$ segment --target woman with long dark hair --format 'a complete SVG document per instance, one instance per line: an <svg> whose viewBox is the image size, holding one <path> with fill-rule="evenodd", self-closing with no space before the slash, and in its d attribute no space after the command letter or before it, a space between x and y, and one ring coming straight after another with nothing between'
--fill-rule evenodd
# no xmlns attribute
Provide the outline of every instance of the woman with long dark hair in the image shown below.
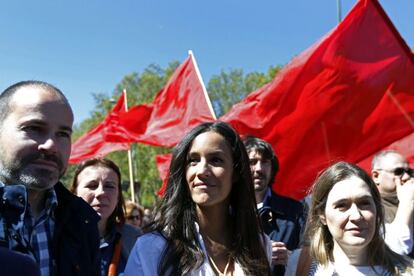
<svg viewBox="0 0 414 276"><path fill-rule="evenodd" d="M70 188L71 192L79 196L87 202L97 212L100 217L98 224L98 228L101 240L100 250L101 252L101 276L112 276L122 274L124 270L129 254L137 238L142 233L130 225L125 224L125 209L121 186L121 174L119 168L115 163L108 159L98 158L92 158L84 161L77 167L72 184Z"/></svg>
<svg viewBox="0 0 414 276"><path fill-rule="evenodd" d="M383 237L384 229L384 218L379 191L371 178L360 168L352 164L344 162L338 162L327 169L318 177L312 189L312 201L308 218L307 232L310 240L310 251L314 261L311 266L309 275L413 275L412 261L407 258L392 251L386 244Z"/></svg>
<svg viewBox="0 0 414 276"><path fill-rule="evenodd" d="M259 225L247 153L237 133L227 124L220 122L201 124L188 133L174 150L166 191L154 212L154 220L148 228L151 232L139 238L128 261L124 275L269 275L270 245Z"/></svg>

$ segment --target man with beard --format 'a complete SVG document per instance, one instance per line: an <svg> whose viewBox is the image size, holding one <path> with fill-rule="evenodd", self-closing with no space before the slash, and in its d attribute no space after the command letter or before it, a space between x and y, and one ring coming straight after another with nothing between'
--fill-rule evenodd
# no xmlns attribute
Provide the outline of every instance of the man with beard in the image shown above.
<svg viewBox="0 0 414 276"><path fill-rule="evenodd" d="M272 240L272 253L273 275L284 275L284 266L286 265L288 257L288 250L293 250L299 247L299 243L305 226L306 218L303 204L293 199L279 195L272 191L272 187L274 179L279 168L279 163L271 145L263 140L252 136L248 136L243 140L249 157L258 211L264 231Z"/></svg>
<svg viewBox="0 0 414 276"><path fill-rule="evenodd" d="M23 81L8 87L0 96L0 197L0 246L29 255L39 266L42 275L99 275L99 237L97 227L98 216L84 201L70 193L59 181L66 170L70 153L73 115L70 105L61 91L48 83L37 81Z"/></svg>

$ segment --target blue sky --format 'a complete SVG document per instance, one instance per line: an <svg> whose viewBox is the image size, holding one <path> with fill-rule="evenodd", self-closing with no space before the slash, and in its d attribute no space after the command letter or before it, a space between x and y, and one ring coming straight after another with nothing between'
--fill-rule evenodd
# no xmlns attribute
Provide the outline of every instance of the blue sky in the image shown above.
<svg viewBox="0 0 414 276"><path fill-rule="evenodd" d="M193 50L206 85L211 76L232 68L243 68L245 72L264 71L271 65L284 64L314 43L337 24L337 0L260 1L212 0L207 1L127 0L112 1L106 0L84 0L58 1L54 0L26 1L17 0L9 1L0 0L0 91L19 80L36 79L47 81L61 88L67 96L74 110L76 124L88 117L94 106L92 93L103 93L110 95L123 76L132 72L141 72L150 64L155 63L164 67L172 60L184 61L189 49ZM414 47L414 0L381 0L382 5L399 31L410 47ZM342 0L343 17L357 1L353 0Z"/></svg>

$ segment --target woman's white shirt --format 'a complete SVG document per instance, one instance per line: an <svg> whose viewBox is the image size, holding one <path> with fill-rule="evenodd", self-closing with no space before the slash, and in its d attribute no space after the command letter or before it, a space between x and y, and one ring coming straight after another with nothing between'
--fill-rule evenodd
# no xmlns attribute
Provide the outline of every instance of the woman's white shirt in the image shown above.
<svg viewBox="0 0 414 276"><path fill-rule="evenodd" d="M379 275L391 275L384 272L386 272L382 267L378 266L374 266L375 272L372 267L368 266L357 266L346 264L335 264L331 263L327 266L319 265L313 275L316 276L337 275L344 276L352 275L353 276Z"/></svg>
<svg viewBox="0 0 414 276"><path fill-rule="evenodd" d="M409 228L406 224L394 223L394 222L389 224L385 224L385 235L383 235L385 243L390 247L390 249L399 254L403 255L407 255L412 251L413 245L413 236Z"/></svg>
<svg viewBox="0 0 414 276"><path fill-rule="evenodd" d="M140 236L131 252L124 272L124 276L141 275L146 275L150 276L154 275L158 275L158 267L165 248L167 244L166 240L159 233L153 232ZM196 223L196 228L198 233L198 237L205 256L206 256L201 266L196 270L191 273L191 275L204 276L214 276L216 275L210 264L204 242L201 235L198 230L198 226ZM269 238L265 235L266 254L270 265L272 256L271 249L271 243ZM244 275L242 267L236 261L234 275Z"/></svg>

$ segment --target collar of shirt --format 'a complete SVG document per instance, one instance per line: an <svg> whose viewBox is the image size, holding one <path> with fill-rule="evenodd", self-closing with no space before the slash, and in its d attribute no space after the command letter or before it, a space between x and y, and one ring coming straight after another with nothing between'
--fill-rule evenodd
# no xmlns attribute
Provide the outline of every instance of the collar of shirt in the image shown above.
<svg viewBox="0 0 414 276"><path fill-rule="evenodd" d="M50 218L55 219L55 217L54 213L56 208L58 204L57 197L55 190L52 188L48 190L47 189L45 196L45 207L42 211L37 219L35 219L32 215L32 213L30 208L30 204L28 204L29 208L27 208L27 211L25 215L25 219L30 219L32 222L32 226L36 225L39 221Z"/></svg>
<svg viewBox="0 0 414 276"><path fill-rule="evenodd" d="M54 213L56 208L58 204L57 196L55 190L52 188L46 192L45 210L47 216L55 218L54 217Z"/></svg>
<svg viewBox="0 0 414 276"><path fill-rule="evenodd" d="M113 243L115 239L117 236L118 231L117 231L116 227L112 227L109 233L105 236L101 238L100 243L100 247L101 249L108 246Z"/></svg>
<svg viewBox="0 0 414 276"><path fill-rule="evenodd" d="M212 276L216 275L213 269L210 264L208 257L209 256L202 236L200 232L198 223L196 222L195 221L195 226L197 233L198 242L205 256L205 257L204 261L200 267L194 270L191 274L192 275L201 275ZM234 275L244 275L243 270L240 264L234 260Z"/></svg>
<svg viewBox="0 0 414 276"><path fill-rule="evenodd" d="M270 205L270 201L272 197L272 191L271 187L269 187L267 188L262 201L265 205Z"/></svg>

